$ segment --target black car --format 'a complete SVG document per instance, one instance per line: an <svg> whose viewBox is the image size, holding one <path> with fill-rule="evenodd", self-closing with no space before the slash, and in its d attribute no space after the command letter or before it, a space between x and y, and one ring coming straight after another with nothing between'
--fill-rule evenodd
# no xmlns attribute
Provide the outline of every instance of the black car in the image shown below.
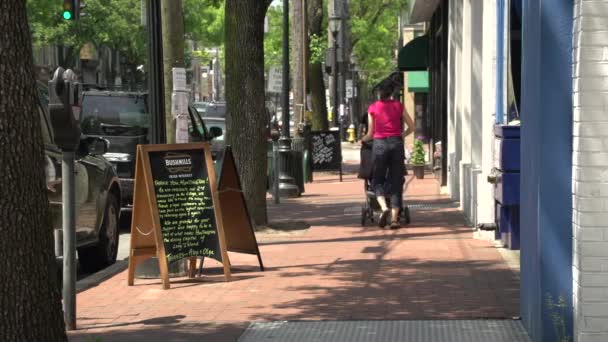
<svg viewBox="0 0 608 342"><path fill-rule="evenodd" d="M123 208L129 208L132 204L133 182L135 167L136 148L138 144L147 144L150 140L149 136L150 118L146 93L111 91L90 90L82 92L80 116L80 124L82 133L90 136L103 138L109 141L109 149L103 156L112 163L119 177L122 190L122 200Z"/></svg>
<svg viewBox="0 0 608 342"><path fill-rule="evenodd" d="M107 142L99 138L83 135L76 153L75 173L76 215L76 244L80 268L86 272L95 271L114 263L117 257L119 236L118 225L121 203L121 190L118 177L112 166L102 155L106 152ZM62 153L54 142L54 135L48 112L48 93L43 85L39 85L39 96L38 110L41 123L43 140L45 145L45 170L47 190L51 211L53 228L55 232L57 252L62 252L62 178L61 171Z"/></svg>
<svg viewBox="0 0 608 342"><path fill-rule="evenodd" d="M122 190L122 196L123 210L131 210L133 201L133 190L137 144L146 144L150 142L150 126L151 120L149 112L147 93L90 90L82 92L80 123L83 134L103 138L109 141L110 148L103 156L112 163L119 177ZM220 131L208 132L196 109L189 106L190 118L195 120L195 124L191 124L190 134L192 141L209 141L213 133L222 135Z"/></svg>

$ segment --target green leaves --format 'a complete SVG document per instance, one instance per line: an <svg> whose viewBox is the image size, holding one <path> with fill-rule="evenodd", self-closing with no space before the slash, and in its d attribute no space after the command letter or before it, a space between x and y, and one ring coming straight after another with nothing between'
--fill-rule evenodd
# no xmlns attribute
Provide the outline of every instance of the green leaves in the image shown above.
<svg viewBox="0 0 608 342"><path fill-rule="evenodd" d="M272 66L277 66L281 65L282 59L282 36L283 28L282 15L283 11L281 6L270 6L266 14L268 22L268 31L265 36L264 41L264 47L265 69L268 70ZM291 43L290 45L290 51L291 49Z"/></svg>
<svg viewBox="0 0 608 342"><path fill-rule="evenodd" d="M425 153L424 149L423 142L422 140L416 139L414 144L414 148L410 158L410 161L412 165L425 165Z"/></svg>
<svg viewBox="0 0 608 342"><path fill-rule="evenodd" d="M135 64L142 64L145 56L144 46L145 42L144 29L141 25L141 0L86 0L85 16L76 21L66 21L60 18L62 0L27 0L30 27L33 34L33 43L38 46L47 45L58 45L71 46L79 50L86 43L91 42L97 47L105 46L118 49L128 62Z"/></svg>
<svg viewBox="0 0 608 342"><path fill-rule="evenodd" d="M400 10L407 5L407 0L356 0L350 2L350 16L349 21L352 34L353 50L363 74L368 80L370 85L375 84L395 70L397 63L395 56L396 44L399 36L398 17Z"/></svg>
<svg viewBox="0 0 608 342"><path fill-rule="evenodd" d="M327 49L328 42L327 41L327 37L323 36L320 36L313 34L310 37L309 45L310 45L310 64L321 63L324 61Z"/></svg>
<svg viewBox="0 0 608 342"><path fill-rule="evenodd" d="M224 37L224 19L225 1L221 0L183 0L184 10L184 20L186 36L190 39L198 42L205 47L215 47L223 45Z"/></svg>

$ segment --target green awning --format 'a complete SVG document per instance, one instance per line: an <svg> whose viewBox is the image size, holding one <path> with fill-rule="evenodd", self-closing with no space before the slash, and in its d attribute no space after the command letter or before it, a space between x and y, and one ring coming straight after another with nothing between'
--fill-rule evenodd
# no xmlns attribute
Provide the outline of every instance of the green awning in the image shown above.
<svg viewBox="0 0 608 342"><path fill-rule="evenodd" d="M400 71L426 71L428 68L428 35L424 35L414 39L401 48L398 55L398 66Z"/></svg>
<svg viewBox="0 0 608 342"><path fill-rule="evenodd" d="M407 73L408 85L408 91L415 93L428 93L429 87L429 79L427 71L413 71Z"/></svg>

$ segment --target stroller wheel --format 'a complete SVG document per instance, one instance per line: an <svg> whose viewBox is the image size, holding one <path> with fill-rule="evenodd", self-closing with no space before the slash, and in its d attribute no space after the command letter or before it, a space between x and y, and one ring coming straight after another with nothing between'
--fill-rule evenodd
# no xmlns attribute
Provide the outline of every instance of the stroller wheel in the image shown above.
<svg viewBox="0 0 608 342"><path fill-rule="evenodd" d="M409 207L405 206L402 210L402 217L405 223L405 224L409 224L411 221L411 219Z"/></svg>

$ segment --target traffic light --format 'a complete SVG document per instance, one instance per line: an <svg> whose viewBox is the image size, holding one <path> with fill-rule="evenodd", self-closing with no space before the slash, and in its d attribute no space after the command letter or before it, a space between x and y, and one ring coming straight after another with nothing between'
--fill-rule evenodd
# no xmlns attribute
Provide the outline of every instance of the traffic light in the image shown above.
<svg viewBox="0 0 608 342"><path fill-rule="evenodd" d="M75 11L76 7L75 0L65 0L63 1L62 10L62 18L65 20L74 20L75 18Z"/></svg>
<svg viewBox="0 0 608 342"><path fill-rule="evenodd" d="M78 20L81 15L81 10L84 6L81 0L64 0L62 7L62 19L70 21Z"/></svg>

